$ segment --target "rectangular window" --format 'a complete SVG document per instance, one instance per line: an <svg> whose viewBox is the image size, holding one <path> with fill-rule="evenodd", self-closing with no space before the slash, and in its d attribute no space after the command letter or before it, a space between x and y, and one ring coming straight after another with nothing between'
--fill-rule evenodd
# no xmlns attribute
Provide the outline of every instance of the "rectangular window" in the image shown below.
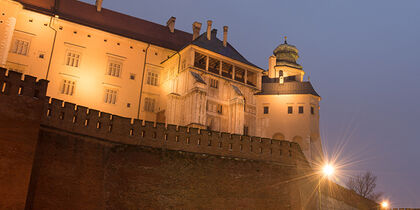
<svg viewBox="0 0 420 210"><path fill-rule="evenodd" d="M79 53L72 51L68 51L66 55L66 65L68 66L75 67L79 67L80 59L80 53Z"/></svg>
<svg viewBox="0 0 420 210"><path fill-rule="evenodd" d="M223 106L221 104L217 104L217 113L222 114L223 112Z"/></svg>
<svg viewBox="0 0 420 210"><path fill-rule="evenodd" d="M155 104L155 99L146 97L145 100L144 107L144 111L149 112L154 112Z"/></svg>
<svg viewBox="0 0 420 210"><path fill-rule="evenodd" d="M216 59L209 57L209 60L208 71L216 74L219 74L220 66L220 61Z"/></svg>
<svg viewBox="0 0 420 210"><path fill-rule="evenodd" d="M315 110L314 106L311 106L311 114L314 115L315 111Z"/></svg>
<svg viewBox="0 0 420 210"><path fill-rule="evenodd" d="M27 55L29 48L29 42L27 41L22 40L18 39L15 39L13 43L13 45L11 49L11 52L16 54L23 55Z"/></svg>
<svg viewBox="0 0 420 210"><path fill-rule="evenodd" d="M150 85L154 86L158 86L158 79L159 75L157 73L151 72L149 70L147 77L147 84Z"/></svg>
<svg viewBox="0 0 420 210"><path fill-rule="evenodd" d="M226 77L231 79L232 77L233 69L233 65L230 64L225 62L222 62L222 76Z"/></svg>
<svg viewBox="0 0 420 210"><path fill-rule="evenodd" d="M214 79L210 79L210 87L217 89L218 87L218 80Z"/></svg>
<svg viewBox="0 0 420 210"><path fill-rule="evenodd" d="M107 75L108 75L116 77L120 77L122 66L122 62L116 61L110 61L108 62Z"/></svg>
<svg viewBox="0 0 420 210"><path fill-rule="evenodd" d="M105 91L104 102L110 104L115 104L117 100L117 90L111 89L105 89Z"/></svg>
<svg viewBox="0 0 420 210"><path fill-rule="evenodd" d="M60 91L61 94L63 94L71 96L74 94L75 86L75 81L67 80L63 80L62 85Z"/></svg>
<svg viewBox="0 0 420 210"><path fill-rule="evenodd" d="M248 136L249 129L248 126L244 126L244 130L243 135Z"/></svg>
<svg viewBox="0 0 420 210"><path fill-rule="evenodd" d="M269 112L269 107L268 106L264 106L263 109L264 114L268 114Z"/></svg>
<svg viewBox="0 0 420 210"><path fill-rule="evenodd" d="M303 114L304 112L304 107L303 106L299 106L298 110L299 114Z"/></svg>
<svg viewBox="0 0 420 210"><path fill-rule="evenodd" d="M194 67L196 67L201 69L206 70L206 64L207 56L204 55L200 53L196 52L195 51L194 63Z"/></svg>
<svg viewBox="0 0 420 210"><path fill-rule="evenodd" d="M242 82L244 82L245 72L245 70L239 67L235 66L235 80Z"/></svg>
<svg viewBox="0 0 420 210"><path fill-rule="evenodd" d="M130 78L131 80L135 80L136 75L132 73L130 73Z"/></svg>
<svg viewBox="0 0 420 210"><path fill-rule="evenodd" d="M257 74L253 72L249 71L247 71L247 84L252 86L256 86L257 82Z"/></svg>
<svg viewBox="0 0 420 210"><path fill-rule="evenodd" d="M293 107L292 106L288 106L288 114L292 114L293 112Z"/></svg>

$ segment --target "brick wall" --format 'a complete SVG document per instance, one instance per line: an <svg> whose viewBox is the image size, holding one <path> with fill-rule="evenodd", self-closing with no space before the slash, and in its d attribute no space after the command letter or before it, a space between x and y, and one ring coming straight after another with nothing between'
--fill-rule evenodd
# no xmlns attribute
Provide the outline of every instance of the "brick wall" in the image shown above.
<svg viewBox="0 0 420 210"><path fill-rule="evenodd" d="M102 209L163 209L167 208L188 209L317 209L317 201L314 191L316 184L313 173L297 143L254 137L234 135L193 128L129 119L45 97L47 81L35 79L15 72L6 73L5 69L0 69L0 159L0 209ZM365 202L356 196L349 200L349 192L340 188L334 192L322 191L330 197L361 209L369 209L365 204L359 205L354 203ZM342 191L346 193L333 194Z"/></svg>
<svg viewBox="0 0 420 210"><path fill-rule="evenodd" d="M25 76L22 81L22 75L15 72L10 72L6 75L5 69L0 68L0 209L21 209L25 206L28 184L29 184L32 165L37 143L40 124L41 111L44 101L47 82L43 80L36 82L36 78L29 76Z"/></svg>

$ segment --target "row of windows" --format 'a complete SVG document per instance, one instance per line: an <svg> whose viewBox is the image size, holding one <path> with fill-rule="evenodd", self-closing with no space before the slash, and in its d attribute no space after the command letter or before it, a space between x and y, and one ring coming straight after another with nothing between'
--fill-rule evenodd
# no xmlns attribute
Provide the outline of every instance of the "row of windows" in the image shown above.
<svg viewBox="0 0 420 210"><path fill-rule="evenodd" d="M299 114L303 114L304 112L304 106L298 106L298 112ZM269 106L264 106L263 109L263 113L265 114L269 114ZM287 113L289 114L293 114L293 106L288 106L287 109ZM310 112L313 116L315 113L315 109L312 105L310 108Z"/></svg>
<svg viewBox="0 0 420 210"><path fill-rule="evenodd" d="M75 81L64 79L66 80L63 80L61 85L60 88L60 93L65 95L72 96L74 95L76 86L76 82ZM117 100L118 91L114 89L112 89L106 88L104 94L104 103L111 104L116 104ZM156 103L156 99L146 97L145 100L144 107L144 111L150 112L154 112L155 110ZM128 102L127 106L128 108L132 105Z"/></svg>
<svg viewBox="0 0 420 210"><path fill-rule="evenodd" d="M120 77L122 69L122 65L123 65L121 61L111 60L110 59L107 69L106 74L110 76L116 77ZM80 54L75 52L69 51L68 53L67 51L66 61L66 65L68 66L75 67L79 67L81 55ZM158 73L152 72L148 72L147 77L147 83L148 85L157 86L159 85L158 81L159 75ZM132 80L135 80L135 74L131 73L129 78Z"/></svg>
<svg viewBox="0 0 420 210"><path fill-rule="evenodd" d="M209 72L220 75L224 77L238 81L249 85L256 86L257 78L257 74L251 71L247 71L244 69L226 62L211 57L197 52L195 52L194 59L194 67L209 71ZM247 75L246 82L245 79L245 75Z"/></svg>

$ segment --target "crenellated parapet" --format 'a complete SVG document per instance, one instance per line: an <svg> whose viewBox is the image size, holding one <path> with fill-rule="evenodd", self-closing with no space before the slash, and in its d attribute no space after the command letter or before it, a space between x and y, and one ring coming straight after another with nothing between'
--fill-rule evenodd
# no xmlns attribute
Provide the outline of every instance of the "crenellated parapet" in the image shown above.
<svg viewBox="0 0 420 210"><path fill-rule="evenodd" d="M306 161L302 152L298 144L293 142L276 140L266 138L254 137L225 133L202 129L140 120L122 117L108 113L56 99L47 97L46 92L48 81L42 80L36 81L35 77L30 76L19 73L0 68L0 85L2 85L1 94L12 96L21 96L34 97L42 100L44 104L41 116L41 127L48 129L52 129L76 135L80 135L116 143L131 145L136 145L163 149L196 153L207 155L214 155L239 159L262 160L280 162L284 164L295 164L297 160Z"/></svg>
<svg viewBox="0 0 420 210"><path fill-rule="evenodd" d="M7 95L11 96L16 95L32 97L40 99L46 99L46 93L48 81L42 79L38 81L36 78L28 75L22 75L21 73L13 71L8 71L4 68L0 68L0 95Z"/></svg>
<svg viewBox="0 0 420 210"><path fill-rule="evenodd" d="M235 158L272 161L293 164L295 159L305 160L298 144L293 142L276 140L264 138L245 136L187 127L139 120L122 117L81 106L55 99L50 100L46 100L42 120L42 126L50 128L57 129L75 134L80 134L113 142L131 145L138 145L164 149L181 151L221 156Z"/></svg>

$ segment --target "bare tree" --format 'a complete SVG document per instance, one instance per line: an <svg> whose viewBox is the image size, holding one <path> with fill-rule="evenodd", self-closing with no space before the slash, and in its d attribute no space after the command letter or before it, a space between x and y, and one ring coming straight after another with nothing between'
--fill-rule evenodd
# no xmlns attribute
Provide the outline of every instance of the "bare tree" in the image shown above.
<svg viewBox="0 0 420 210"><path fill-rule="evenodd" d="M371 172L367 172L363 174L359 174L353 177L350 177L346 183L347 187L363 197L376 201L380 200L379 199L382 195L383 194L379 192L375 192L377 176L373 175Z"/></svg>

